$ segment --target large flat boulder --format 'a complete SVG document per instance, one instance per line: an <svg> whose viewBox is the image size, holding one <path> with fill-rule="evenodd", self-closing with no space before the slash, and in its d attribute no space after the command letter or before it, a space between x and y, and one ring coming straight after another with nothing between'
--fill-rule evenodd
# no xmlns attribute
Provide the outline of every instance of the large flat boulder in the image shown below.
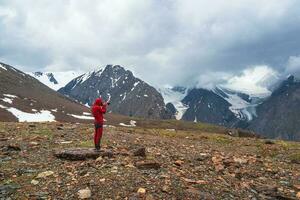
<svg viewBox="0 0 300 200"><path fill-rule="evenodd" d="M99 156L106 157L104 156L111 157L113 156L113 153L110 151L101 150L100 152L95 151L93 148L71 148L67 149L59 150L55 151L54 156L58 157L57 158L69 160L80 160L95 159L99 157Z"/></svg>

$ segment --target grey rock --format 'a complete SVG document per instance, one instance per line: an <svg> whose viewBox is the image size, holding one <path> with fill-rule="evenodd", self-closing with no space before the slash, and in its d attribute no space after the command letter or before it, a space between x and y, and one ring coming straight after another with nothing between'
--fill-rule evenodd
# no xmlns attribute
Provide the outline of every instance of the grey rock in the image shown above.
<svg viewBox="0 0 300 200"><path fill-rule="evenodd" d="M92 159L96 159L100 156L105 157L112 157L113 155L114 154L110 151L106 151L102 150L98 152L96 151L92 148L70 148L72 149L57 150L54 154L57 158L69 160L83 160Z"/></svg>

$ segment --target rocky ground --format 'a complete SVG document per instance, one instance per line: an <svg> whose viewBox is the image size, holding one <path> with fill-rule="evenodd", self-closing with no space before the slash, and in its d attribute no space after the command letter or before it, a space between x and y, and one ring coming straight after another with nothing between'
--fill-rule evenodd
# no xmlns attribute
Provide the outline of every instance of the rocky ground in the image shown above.
<svg viewBox="0 0 300 200"><path fill-rule="evenodd" d="M88 148L93 147L92 139L93 125L79 124L42 123L38 124L16 123L0 123L0 199L76 199L80 198L103 199L229 199L300 199L300 143L274 141L252 138L241 138L196 131L182 131L136 127L132 128L116 127L109 127L105 128L102 150L96 157L93 153L90 159L82 160L66 160L70 157L59 156L62 150L72 148L80 148L91 153Z"/></svg>

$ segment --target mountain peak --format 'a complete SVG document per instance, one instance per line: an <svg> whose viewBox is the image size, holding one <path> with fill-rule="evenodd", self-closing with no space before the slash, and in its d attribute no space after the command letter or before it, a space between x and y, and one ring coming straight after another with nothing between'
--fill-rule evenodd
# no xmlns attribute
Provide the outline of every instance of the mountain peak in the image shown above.
<svg viewBox="0 0 300 200"><path fill-rule="evenodd" d="M100 96L106 100L110 100L111 106L108 108L113 112L129 116L134 116L152 118L170 118L172 117L165 107L163 99L156 89L134 76L131 71L125 69L119 65L106 65L106 67L101 70L88 73L74 79L58 91L76 99L84 104L91 105L96 98Z"/></svg>

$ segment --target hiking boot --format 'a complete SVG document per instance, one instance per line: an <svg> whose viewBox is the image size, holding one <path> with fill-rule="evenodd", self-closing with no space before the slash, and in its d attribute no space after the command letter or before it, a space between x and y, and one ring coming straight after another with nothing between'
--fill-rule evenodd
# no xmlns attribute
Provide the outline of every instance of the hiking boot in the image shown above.
<svg viewBox="0 0 300 200"><path fill-rule="evenodd" d="M96 145L95 147L95 151L98 152L100 152L100 145Z"/></svg>

